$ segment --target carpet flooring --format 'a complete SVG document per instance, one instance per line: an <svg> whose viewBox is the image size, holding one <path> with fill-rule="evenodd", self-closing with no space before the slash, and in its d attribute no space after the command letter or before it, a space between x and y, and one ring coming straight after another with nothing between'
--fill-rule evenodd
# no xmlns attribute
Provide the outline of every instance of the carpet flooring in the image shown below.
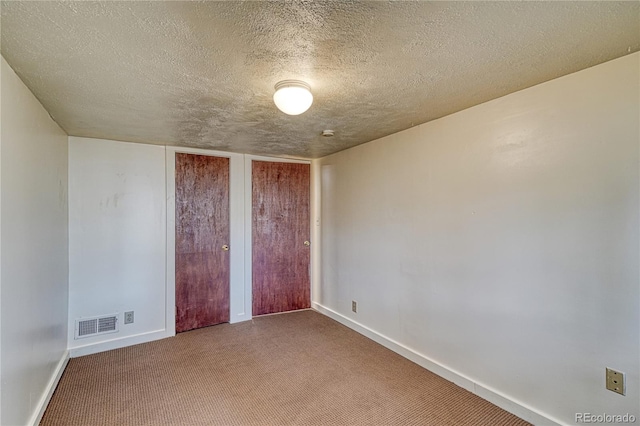
<svg viewBox="0 0 640 426"><path fill-rule="evenodd" d="M71 359L43 417L40 425L266 425L528 425L525 421L445 380L316 311L306 310L286 314L258 317L251 321L235 324L224 324L183 333L171 338L78 358Z"/></svg>

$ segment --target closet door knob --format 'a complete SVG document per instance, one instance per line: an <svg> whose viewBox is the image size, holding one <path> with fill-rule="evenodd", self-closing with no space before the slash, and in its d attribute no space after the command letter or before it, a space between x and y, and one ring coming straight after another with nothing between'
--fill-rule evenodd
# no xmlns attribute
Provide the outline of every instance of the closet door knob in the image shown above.
<svg viewBox="0 0 640 426"><path fill-rule="evenodd" d="M309 245L310 247L310 241L307 240L306 242L305 240L303 244L308 247Z"/></svg>
<svg viewBox="0 0 640 426"><path fill-rule="evenodd" d="M225 245L222 246L222 250L225 251L229 251L229 246L225 244Z"/></svg>

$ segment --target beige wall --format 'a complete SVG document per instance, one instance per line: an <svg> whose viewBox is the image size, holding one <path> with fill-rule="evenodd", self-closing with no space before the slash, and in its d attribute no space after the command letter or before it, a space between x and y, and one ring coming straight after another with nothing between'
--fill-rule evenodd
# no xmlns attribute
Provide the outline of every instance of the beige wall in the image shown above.
<svg viewBox="0 0 640 426"><path fill-rule="evenodd" d="M65 364L67 353L68 261L67 136L56 124L2 57L1 62L1 189L1 318L1 408L0 425L21 425L35 421L45 404L52 382Z"/></svg>
<svg viewBox="0 0 640 426"><path fill-rule="evenodd" d="M554 420L574 424L576 412L632 414L639 418L639 199L639 52L577 73L572 74L316 161L322 185L321 238L322 278L314 290L314 302L389 339L472 383L471 389L486 389ZM604 389L605 366L627 372L627 395L623 397ZM358 301L358 314L351 313L351 300Z"/></svg>

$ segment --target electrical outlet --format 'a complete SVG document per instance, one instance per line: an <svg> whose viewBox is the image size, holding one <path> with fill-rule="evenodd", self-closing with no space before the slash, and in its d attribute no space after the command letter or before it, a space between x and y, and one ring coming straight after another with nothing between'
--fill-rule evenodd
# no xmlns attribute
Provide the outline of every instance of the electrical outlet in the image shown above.
<svg viewBox="0 0 640 426"><path fill-rule="evenodd" d="M357 303L356 301L352 301L352 311L355 313L357 313Z"/></svg>
<svg viewBox="0 0 640 426"><path fill-rule="evenodd" d="M607 389L622 395L625 395L625 374L621 372L608 368L606 368L606 387Z"/></svg>
<svg viewBox="0 0 640 426"><path fill-rule="evenodd" d="M124 312L124 324L130 324L134 322L134 311Z"/></svg>

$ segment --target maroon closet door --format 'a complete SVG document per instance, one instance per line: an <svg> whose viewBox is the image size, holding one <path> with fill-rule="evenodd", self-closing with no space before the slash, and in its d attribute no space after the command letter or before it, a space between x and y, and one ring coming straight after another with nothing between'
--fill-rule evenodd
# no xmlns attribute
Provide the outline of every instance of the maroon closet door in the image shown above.
<svg viewBox="0 0 640 426"><path fill-rule="evenodd" d="M176 241L176 333L229 321L229 303L230 269L228 245L229 241L229 158L176 153L175 191Z"/></svg>
<svg viewBox="0 0 640 426"><path fill-rule="evenodd" d="M258 161L252 161L252 314L257 315L301 309L310 307L310 279L309 275L310 253L309 241L310 237L310 165L304 164Z"/></svg>

